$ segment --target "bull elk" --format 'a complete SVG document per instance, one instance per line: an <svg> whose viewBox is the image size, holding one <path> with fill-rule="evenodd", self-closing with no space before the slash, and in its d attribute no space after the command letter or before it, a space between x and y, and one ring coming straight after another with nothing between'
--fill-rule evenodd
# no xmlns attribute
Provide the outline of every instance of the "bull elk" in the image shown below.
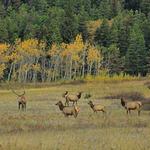
<svg viewBox="0 0 150 150"><path fill-rule="evenodd" d="M25 110L26 110L26 103L27 105L25 94L25 89L22 94L20 94L16 93L13 89L11 89L14 94L17 95L18 103L18 107L19 111L20 109Z"/></svg>

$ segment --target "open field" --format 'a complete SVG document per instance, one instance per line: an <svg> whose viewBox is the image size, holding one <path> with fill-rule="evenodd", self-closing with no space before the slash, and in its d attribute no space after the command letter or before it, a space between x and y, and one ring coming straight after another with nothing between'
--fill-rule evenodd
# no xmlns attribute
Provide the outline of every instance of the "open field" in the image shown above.
<svg viewBox="0 0 150 150"><path fill-rule="evenodd" d="M150 112L143 110L140 117L137 116L137 112L133 112L131 116L127 116L125 111L120 104L120 100L116 99L112 100L101 98L109 95L124 92L138 91L144 94L145 97L150 97L150 90L143 84L147 81L130 81L114 83L94 82L73 85L73 84L60 85L38 88L34 88L26 89L27 101L28 99L27 107L27 111L25 112L18 111L16 97L10 90L0 90L0 150L70 150L150 150ZM60 100L64 100L61 95L66 90L73 93L80 91L89 92L92 94L91 100L92 100L96 103L100 103L106 106L107 114L105 117L102 113L94 114L91 109L87 104L88 100L84 99L83 97L79 100L80 112L77 118L72 117L66 118L64 116L55 105L56 102Z"/></svg>

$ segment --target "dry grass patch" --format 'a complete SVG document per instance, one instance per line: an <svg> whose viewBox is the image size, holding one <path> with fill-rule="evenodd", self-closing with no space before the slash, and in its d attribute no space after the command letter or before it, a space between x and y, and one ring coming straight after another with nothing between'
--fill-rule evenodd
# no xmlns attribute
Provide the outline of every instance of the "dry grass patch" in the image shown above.
<svg viewBox="0 0 150 150"><path fill-rule="evenodd" d="M73 85L69 84L38 88L30 88L26 90L27 92L28 105L26 113L18 111L16 98L10 91L4 90L0 90L0 150L30 150L28 149L37 150L68 150L89 149L100 150L98 149L107 150L146 150L150 149L150 145L149 141L150 137L150 113L147 111L142 111L141 117L137 117L136 111L132 113L131 116L127 116L125 110L121 106L120 102L117 98L123 95L122 93L127 93L129 98L135 98L150 97L149 89L145 88L143 81L133 81L131 82L115 83L93 82ZM80 109L79 115L76 119L72 117L66 118L54 104L60 100L65 101L61 94L67 90L72 93L75 93L81 90L92 95L93 96L89 98L96 103L99 103L106 106L108 112L105 116L101 113L95 114L93 112L87 103L90 100L84 99L84 95L79 101L78 105ZM116 96L115 99L104 99L100 97L108 96ZM136 93L129 94L130 91L136 91L141 93Z"/></svg>

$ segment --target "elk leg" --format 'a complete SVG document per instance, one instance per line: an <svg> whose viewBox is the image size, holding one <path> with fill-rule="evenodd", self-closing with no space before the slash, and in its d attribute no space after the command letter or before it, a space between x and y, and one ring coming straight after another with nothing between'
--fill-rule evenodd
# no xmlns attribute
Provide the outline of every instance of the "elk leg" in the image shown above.
<svg viewBox="0 0 150 150"><path fill-rule="evenodd" d="M126 112L127 112L127 116L128 114L128 108Z"/></svg>
<svg viewBox="0 0 150 150"><path fill-rule="evenodd" d="M129 114L131 114L131 110L129 108Z"/></svg>
<svg viewBox="0 0 150 150"><path fill-rule="evenodd" d="M25 111L26 109L26 102L25 104Z"/></svg>
<svg viewBox="0 0 150 150"><path fill-rule="evenodd" d="M102 110L103 114L106 114L106 111L104 110Z"/></svg>
<svg viewBox="0 0 150 150"><path fill-rule="evenodd" d="M20 102L18 102L18 108L20 111Z"/></svg>
<svg viewBox="0 0 150 150"><path fill-rule="evenodd" d="M22 102L21 107L22 105L22 110L24 110L24 104Z"/></svg>
<svg viewBox="0 0 150 150"><path fill-rule="evenodd" d="M140 110L138 110L138 116L140 116Z"/></svg>
<svg viewBox="0 0 150 150"><path fill-rule="evenodd" d="M66 99L65 106L69 106L69 101L67 100Z"/></svg>
<svg viewBox="0 0 150 150"><path fill-rule="evenodd" d="M65 107L67 104L67 99L65 102Z"/></svg>
<svg viewBox="0 0 150 150"><path fill-rule="evenodd" d="M76 100L76 104L77 106L77 102Z"/></svg>
<svg viewBox="0 0 150 150"><path fill-rule="evenodd" d="M77 114L74 114L74 118L78 117L77 116Z"/></svg>
<svg viewBox="0 0 150 150"><path fill-rule="evenodd" d="M25 111L25 103L22 103L23 107L23 111Z"/></svg>
<svg viewBox="0 0 150 150"><path fill-rule="evenodd" d="M67 117L69 116L65 114L65 117Z"/></svg>

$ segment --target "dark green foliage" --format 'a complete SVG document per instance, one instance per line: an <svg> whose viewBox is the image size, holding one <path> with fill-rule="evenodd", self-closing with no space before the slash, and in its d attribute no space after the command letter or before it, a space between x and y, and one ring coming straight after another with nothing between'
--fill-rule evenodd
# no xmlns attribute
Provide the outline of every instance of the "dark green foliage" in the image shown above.
<svg viewBox="0 0 150 150"><path fill-rule="evenodd" d="M72 0L69 0L65 9L65 13L64 20L63 19L61 27L60 31L61 29L61 34L64 42L68 43L72 41L74 40L72 39L74 39L78 32L78 24L77 19L73 13L73 8L72 3L73 5Z"/></svg>
<svg viewBox="0 0 150 150"><path fill-rule="evenodd" d="M81 33L83 38L84 42L90 41L90 30L94 38L94 44L102 49L103 61L102 66L110 70L110 74L119 73L124 70L127 73L134 75L140 74L145 75L150 69L150 9L150 0L4 0L0 2L0 43L4 43L6 42L12 44L17 39L25 40L31 38L37 38L40 42L40 40L44 40L47 44L47 48L53 44L51 43L55 43L59 44L63 42L67 43L72 42L77 34ZM96 25L91 29L87 29L87 24L92 20L98 20L103 21L98 30Z"/></svg>
<svg viewBox="0 0 150 150"><path fill-rule="evenodd" d="M140 1L142 0L125 0L125 8L131 10L131 9L134 10L139 10L140 6Z"/></svg>
<svg viewBox="0 0 150 150"><path fill-rule="evenodd" d="M122 59L120 53L119 48L116 48L118 47L114 44L112 44L108 49L108 67L110 75L115 73L116 74L122 73L120 72L123 71L124 66L123 61L123 57Z"/></svg>
<svg viewBox="0 0 150 150"><path fill-rule="evenodd" d="M118 40L119 36L119 31L116 20L115 19L111 27L110 32L110 42L111 44L116 43L117 45L119 38Z"/></svg>
<svg viewBox="0 0 150 150"><path fill-rule="evenodd" d="M134 75L139 75L137 74L145 75L147 71L147 69L146 62L147 64L146 57L146 53L145 42L144 37L138 25L136 24L134 24L130 33L130 37L128 50L126 56L126 72L131 74Z"/></svg>
<svg viewBox="0 0 150 150"><path fill-rule="evenodd" d="M101 46L108 47L110 43L110 28L107 20L105 19L104 19L101 25L97 30L95 34L95 38L94 39L95 43Z"/></svg>
<svg viewBox="0 0 150 150"><path fill-rule="evenodd" d="M148 0L141 0L141 5L140 3L142 12L146 14L147 16L150 12L150 1Z"/></svg>

